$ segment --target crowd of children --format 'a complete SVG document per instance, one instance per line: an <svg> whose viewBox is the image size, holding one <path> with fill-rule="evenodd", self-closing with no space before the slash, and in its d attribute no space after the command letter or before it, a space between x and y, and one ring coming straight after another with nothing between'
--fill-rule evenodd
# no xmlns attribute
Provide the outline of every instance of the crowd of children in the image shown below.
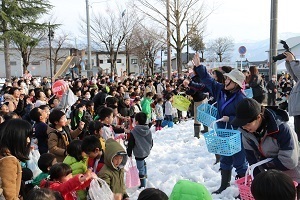
<svg viewBox="0 0 300 200"><path fill-rule="evenodd" d="M89 185L92 179L101 178L106 182L117 199L129 199L126 189L124 168L128 159L134 156L139 174L140 184L139 188L143 189L138 200L153 199L165 199L169 198L160 190L147 188L147 169L146 160L150 153L153 143L150 127L154 124L157 134L165 126L172 127L174 122L184 119L183 113L174 108L172 104L174 94L184 93L192 88L191 84L184 84L185 76L173 77L170 81L159 76L151 77L127 77L125 73L122 80L118 77L112 78L108 76L85 78L73 80L65 78L66 87L62 96L52 92L48 79L44 77L40 84L36 78L26 79L22 78L15 78L6 81L1 91L0 131L0 175L4 197L11 199L21 198L26 199L51 199L64 199L68 200L87 199ZM38 152L40 156L35 164L41 172L35 176L30 171L28 165L30 152ZM288 95L290 85L287 81L281 80L282 92ZM3 169L2 158L13 167L8 171ZM12 173L16 181L11 181L5 173ZM203 188L202 186L183 183L187 187ZM204 99L209 95L200 89ZM194 90L199 91L194 88L192 97L197 102ZM193 115L193 109L188 111L188 116ZM177 195L171 195L172 199L179 199ZM227 187L227 183L219 192L223 191ZM18 162L21 162L23 169L18 166ZM199 138L200 124L197 136ZM182 188L182 183L176 187ZM211 195L206 195L208 199Z"/></svg>
<svg viewBox="0 0 300 200"><path fill-rule="evenodd" d="M53 93L50 87L49 81L45 76L40 83L35 79L14 78L6 81L1 91L1 105L0 118L1 134L10 128L8 123L16 119L20 119L30 126L32 134L29 138L29 152L37 152L40 156L35 164L40 173L34 176L31 172L23 183L26 192L19 194L25 199L29 199L33 187L46 188L34 191L38 193L42 191L49 194L49 189L59 192L54 195L65 199L87 199L87 189L92 178L99 177L107 182L112 192L117 195L119 199L128 199L124 178L124 168L128 157L134 156L139 173L140 183L140 188L146 188L147 169L145 160L150 153L153 144L150 126L155 125L157 131L161 130L165 119L168 124L173 123L173 117L177 117L172 106L172 95L177 93L177 85L182 83L182 79L176 79L168 80L158 77L153 80L151 77L145 78L140 77L134 80L123 76L123 83L117 79L112 82L108 76L102 76L97 78L93 77L89 80L87 78L74 80L64 79L66 85L63 96ZM16 156L23 163L23 174L27 169L28 157L21 159ZM162 89L158 95L156 91L158 83ZM6 179L1 178L5 189ZM70 95L74 101L70 100ZM16 193L16 197L20 196Z"/></svg>

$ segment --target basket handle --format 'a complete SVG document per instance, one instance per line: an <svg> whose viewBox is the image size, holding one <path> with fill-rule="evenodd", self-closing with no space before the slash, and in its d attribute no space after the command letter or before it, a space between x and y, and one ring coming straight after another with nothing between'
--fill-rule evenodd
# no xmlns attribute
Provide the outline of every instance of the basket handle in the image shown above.
<svg viewBox="0 0 300 200"><path fill-rule="evenodd" d="M212 122L210 126L211 127L213 128L215 134L217 134L216 131L217 127L216 126L217 122L222 121L219 119L217 120Z"/></svg>
<svg viewBox="0 0 300 200"><path fill-rule="evenodd" d="M210 116L211 114L211 113L213 106L218 102L216 102L212 104L210 110Z"/></svg>
<svg viewBox="0 0 300 200"><path fill-rule="evenodd" d="M225 129L227 129L227 127L229 123L227 122L226 121ZM230 124L231 128L231 130L234 130L233 126Z"/></svg>
<svg viewBox="0 0 300 200"><path fill-rule="evenodd" d="M253 173L255 168L266 163L271 162L269 161L273 160L273 158L269 158L262 160L256 163L249 166L246 172L245 177L245 186L247 182L248 175L250 175L252 180L254 179Z"/></svg>
<svg viewBox="0 0 300 200"><path fill-rule="evenodd" d="M210 127L214 128L214 127L217 122L221 122L222 121L221 118L217 120L212 122L210 126ZM225 129L227 129L228 122L226 122ZM233 127L231 124L231 128L233 131Z"/></svg>

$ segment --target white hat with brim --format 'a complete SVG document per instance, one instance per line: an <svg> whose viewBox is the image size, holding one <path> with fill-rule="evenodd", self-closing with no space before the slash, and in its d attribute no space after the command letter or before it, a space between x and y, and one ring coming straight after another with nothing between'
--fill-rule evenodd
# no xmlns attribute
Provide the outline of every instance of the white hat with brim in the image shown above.
<svg viewBox="0 0 300 200"><path fill-rule="evenodd" d="M237 69L233 69L232 71L228 73L224 73L223 75L228 77L234 82L240 86L242 89L243 87L243 83L245 80L245 75Z"/></svg>

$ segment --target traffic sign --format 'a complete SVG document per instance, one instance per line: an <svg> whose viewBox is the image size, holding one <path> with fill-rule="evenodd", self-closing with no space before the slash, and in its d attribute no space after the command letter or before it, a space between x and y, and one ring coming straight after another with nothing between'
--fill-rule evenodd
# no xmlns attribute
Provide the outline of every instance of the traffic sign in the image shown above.
<svg viewBox="0 0 300 200"><path fill-rule="evenodd" d="M238 50L238 51L241 55L245 55L245 54L247 50L245 46L240 46Z"/></svg>

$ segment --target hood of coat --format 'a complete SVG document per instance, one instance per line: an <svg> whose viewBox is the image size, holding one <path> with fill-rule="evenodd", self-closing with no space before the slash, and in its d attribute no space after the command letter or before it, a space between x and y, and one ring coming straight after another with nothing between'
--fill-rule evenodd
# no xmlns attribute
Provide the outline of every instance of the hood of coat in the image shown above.
<svg viewBox="0 0 300 200"><path fill-rule="evenodd" d="M126 164L127 160L128 157L126 152L122 146L118 142L113 139L109 138L111 139L106 140L106 149L104 158L104 162L109 168L117 170L121 168L124 168L125 164ZM120 164L118 168L115 167L112 162L113 157L117 155L122 155L123 157L122 163Z"/></svg>
<svg viewBox="0 0 300 200"><path fill-rule="evenodd" d="M135 134L142 136L143 136L143 137L148 135L152 133L151 132L148 125L136 125L133 130L132 132Z"/></svg>

